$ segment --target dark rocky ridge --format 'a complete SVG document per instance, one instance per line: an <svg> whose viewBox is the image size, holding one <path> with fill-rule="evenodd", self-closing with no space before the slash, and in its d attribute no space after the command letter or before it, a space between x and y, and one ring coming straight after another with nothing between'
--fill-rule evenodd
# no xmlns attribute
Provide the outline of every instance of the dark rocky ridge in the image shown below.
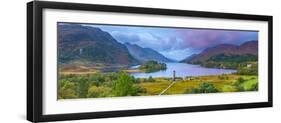
<svg viewBox="0 0 281 123"><path fill-rule="evenodd" d="M138 62L129 52L127 48L122 44L117 41L107 32L101 30L101 29L93 27L78 25L80 24L58 24L58 59L59 63L70 63L74 62L85 63L94 63L117 64L122 64L126 65L137 64Z"/></svg>

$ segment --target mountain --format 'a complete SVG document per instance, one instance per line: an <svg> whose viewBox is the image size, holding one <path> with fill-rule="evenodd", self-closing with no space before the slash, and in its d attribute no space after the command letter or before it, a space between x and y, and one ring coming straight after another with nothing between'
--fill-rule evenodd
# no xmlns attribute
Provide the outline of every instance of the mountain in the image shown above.
<svg viewBox="0 0 281 123"><path fill-rule="evenodd" d="M58 57L59 63L70 63L74 62L85 63L95 63L116 64L120 64L127 65L132 64L136 64L139 62L132 56L131 56L127 48L122 44L118 42L107 32L101 30L101 29L93 27L78 25L80 24L58 24Z"/></svg>
<svg viewBox="0 0 281 123"><path fill-rule="evenodd" d="M205 62L211 59L211 58L213 59L219 56L222 58L222 56L235 56L237 59L237 56L243 56L247 55L256 56L258 55L258 41L249 41L237 46L238 45L226 44L222 44L212 47L206 49L199 54L194 56L191 58L187 60L183 60L182 62L185 62L195 64L199 64L203 62Z"/></svg>
<svg viewBox="0 0 281 123"><path fill-rule="evenodd" d="M193 59L193 57L197 56L197 54L193 54L180 61L181 62L188 62Z"/></svg>
<svg viewBox="0 0 281 123"><path fill-rule="evenodd" d="M125 43L125 45L129 51L132 56L138 60L142 62L144 62L152 60L160 62L171 62L173 61L169 59L164 56L156 51L150 48L143 48L135 44Z"/></svg>

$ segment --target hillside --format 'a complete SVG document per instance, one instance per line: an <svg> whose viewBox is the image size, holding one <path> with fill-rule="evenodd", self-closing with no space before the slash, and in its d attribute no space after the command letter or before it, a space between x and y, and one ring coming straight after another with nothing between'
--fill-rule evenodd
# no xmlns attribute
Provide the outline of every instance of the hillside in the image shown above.
<svg viewBox="0 0 281 123"><path fill-rule="evenodd" d="M197 54L193 54L180 61L181 62L186 63L184 62L189 62L191 60L196 56L197 56Z"/></svg>
<svg viewBox="0 0 281 123"><path fill-rule="evenodd" d="M181 62L189 63L194 64L199 64L206 67L228 68L237 68L237 66L241 63L256 61L258 60L258 42L256 41L249 41L237 46L238 45L225 44L221 44L214 47L208 48L199 54L191 56Z"/></svg>
<svg viewBox="0 0 281 123"><path fill-rule="evenodd" d="M92 27L75 24L58 24L58 61L63 64L68 63L90 63L90 64L94 63L117 64L129 65L132 64L137 64L139 60L137 60L131 56L127 48L122 44L118 42L107 32L100 30L102 29Z"/></svg>
<svg viewBox="0 0 281 123"><path fill-rule="evenodd" d="M217 55L222 55L220 54L229 55L244 55L248 54L253 55L257 55L258 53L258 42L256 41L248 41L250 42L246 42L238 46L236 45L226 44L222 44L209 48L206 49L199 54L194 56L190 59L184 62L193 63L198 63L206 61L212 57L215 57Z"/></svg>
<svg viewBox="0 0 281 123"><path fill-rule="evenodd" d="M142 62L150 61L152 60L160 62L169 62L173 61L169 59L164 56L156 51L150 48L143 48L135 44L125 43L125 45L128 49L131 55L138 60Z"/></svg>

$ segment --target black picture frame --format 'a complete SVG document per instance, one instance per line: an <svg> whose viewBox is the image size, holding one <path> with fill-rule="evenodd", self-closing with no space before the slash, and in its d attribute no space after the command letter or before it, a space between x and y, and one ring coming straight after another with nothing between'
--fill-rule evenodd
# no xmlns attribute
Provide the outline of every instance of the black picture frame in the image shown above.
<svg viewBox="0 0 281 123"><path fill-rule="evenodd" d="M118 6L100 5L86 4L74 3L52 2L38 1L35 1L27 3L27 120L34 122L55 121L89 119L99 118L116 117L159 114L180 113L190 112L209 111L218 110L241 109L250 108L269 107L273 107L272 80L273 71L272 68L273 52L272 48L273 38L273 16L240 14L211 12L193 11L178 10L164 9L148 8L132 7ZM232 19L245 20L264 21L268 22L268 101L264 102L250 103L233 104L215 105L183 107L160 108L154 109L146 109L130 110L114 111L83 113L62 114L52 115L45 115L42 113L43 109L42 104L43 97L42 92L43 87L42 80L43 69L42 64L42 44L42 29L43 31L42 20L43 14L42 10L46 8L55 9L77 10L96 11L107 12L130 13L147 14L156 15L179 16L213 18Z"/></svg>

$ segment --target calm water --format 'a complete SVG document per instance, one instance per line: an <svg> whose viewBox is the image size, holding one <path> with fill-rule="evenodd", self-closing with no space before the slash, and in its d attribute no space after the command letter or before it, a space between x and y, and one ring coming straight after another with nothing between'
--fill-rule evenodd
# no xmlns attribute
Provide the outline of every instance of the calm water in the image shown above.
<svg viewBox="0 0 281 123"><path fill-rule="evenodd" d="M132 73L130 74L137 78L148 78L149 76L156 77L171 77L173 76L173 72L175 69L176 73L176 77L196 76L213 75L222 74L226 74L235 73L236 71L237 70L224 69L208 68L202 67L198 65L195 65L183 63L166 63L167 65L167 69L163 71L161 71L150 73ZM132 66L131 69L135 69L139 67L139 65L137 66Z"/></svg>

